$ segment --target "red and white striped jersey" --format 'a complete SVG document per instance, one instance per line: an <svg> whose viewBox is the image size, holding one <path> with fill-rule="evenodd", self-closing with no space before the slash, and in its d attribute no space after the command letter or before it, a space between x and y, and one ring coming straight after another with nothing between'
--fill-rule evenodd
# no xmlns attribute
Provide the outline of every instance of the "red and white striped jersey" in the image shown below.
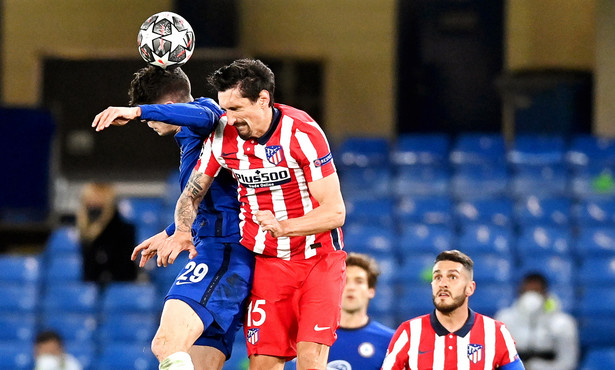
<svg viewBox="0 0 615 370"><path fill-rule="evenodd" d="M307 113L289 106L276 104L272 124L267 133L258 139L243 140L232 125L228 125L224 115L216 129L204 144L200 158L195 169L210 176L215 176L222 167L231 171L238 183L238 196L241 203L240 224L243 245L256 253L284 259L306 259L318 254L322 254L343 248L342 232L340 228L315 235L273 238L256 223L254 215L258 210L270 210L278 220L301 217L316 207L318 203L309 192L308 183L328 176L336 172L328 142L322 130Z"/></svg>
<svg viewBox="0 0 615 370"><path fill-rule="evenodd" d="M461 329L453 333L448 332L438 321L434 312L406 321L399 326L390 343L382 368L383 370L396 369L410 369L415 370L432 369L436 370L451 369L465 370L518 369L524 369L518 355L513 338L503 323L469 310L469 319Z"/></svg>

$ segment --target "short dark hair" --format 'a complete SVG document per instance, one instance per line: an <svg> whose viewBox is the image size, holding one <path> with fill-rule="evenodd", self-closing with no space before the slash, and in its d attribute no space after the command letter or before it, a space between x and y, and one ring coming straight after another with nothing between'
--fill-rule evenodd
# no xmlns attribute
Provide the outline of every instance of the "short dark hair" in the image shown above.
<svg viewBox="0 0 615 370"><path fill-rule="evenodd" d="M262 61L253 59L239 59L226 66L220 68L211 74L208 78L208 82L219 92L238 87L243 97L248 99L252 102L256 102L262 89L268 91L270 95L270 106L274 104L275 81L275 74Z"/></svg>
<svg viewBox="0 0 615 370"><path fill-rule="evenodd" d="M50 341L55 341L59 343L62 348L63 344L63 340L61 336L56 332L52 330L46 330L38 333L35 339L35 344L38 344Z"/></svg>
<svg viewBox="0 0 615 370"><path fill-rule="evenodd" d="M547 278L542 274L538 272L529 272L523 277L520 288L522 288L525 284L530 283L537 283L541 286L543 294L547 292L549 286Z"/></svg>
<svg viewBox="0 0 615 370"><path fill-rule="evenodd" d="M142 104L151 104L160 100L167 95L176 102L186 102L190 100L191 92L191 87L190 82L187 76L179 66L172 69L164 69L154 66L147 66L137 71L133 76L128 93L129 97L129 105L134 106Z"/></svg>
<svg viewBox="0 0 615 370"><path fill-rule="evenodd" d="M473 274L473 268L474 262L469 256L458 250L448 250L442 252L438 254L435 260L435 263L442 261L451 261L459 263L470 272L470 276L474 275Z"/></svg>
<svg viewBox="0 0 615 370"><path fill-rule="evenodd" d="M356 266L366 271L368 278L368 288L375 288L378 278L380 274L380 270L377 263L375 259L365 254L351 252L347 254L346 262L346 266Z"/></svg>

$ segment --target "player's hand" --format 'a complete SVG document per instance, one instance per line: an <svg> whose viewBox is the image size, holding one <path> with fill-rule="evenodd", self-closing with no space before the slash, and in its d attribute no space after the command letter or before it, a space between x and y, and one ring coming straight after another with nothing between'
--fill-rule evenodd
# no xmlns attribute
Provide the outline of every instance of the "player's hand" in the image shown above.
<svg viewBox="0 0 615 370"><path fill-rule="evenodd" d="M174 234L168 237L164 242L163 246L158 250L157 265L158 267L162 266L166 267L170 264L173 264L179 254L183 251L188 251L190 260L197 256L196 248L192 242L191 232L180 232L176 230Z"/></svg>
<svg viewBox="0 0 615 370"><path fill-rule="evenodd" d="M256 221L259 225L264 231L268 231L272 237L276 238L280 237L285 236L284 230L281 224L275 217L271 211L266 210L264 211L257 211L255 215Z"/></svg>
<svg viewBox="0 0 615 370"><path fill-rule="evenodd" d="M141 255L141 258L139 262L139 267L144 267L148 260L155 256L159 248L161 248L168 236L165 230L147 239L135 247L133 251L131 256L131 260L135 261L140 251Z"/></svg>
<svg viewBox="0 0 615 370"><path fill-rule="evenodd" d="M125 125L132 120L140 117L140 107L109 107L95 116L91 126L97 131L101 131L108 127L112 125L116 126L120 126Z"/></svg>

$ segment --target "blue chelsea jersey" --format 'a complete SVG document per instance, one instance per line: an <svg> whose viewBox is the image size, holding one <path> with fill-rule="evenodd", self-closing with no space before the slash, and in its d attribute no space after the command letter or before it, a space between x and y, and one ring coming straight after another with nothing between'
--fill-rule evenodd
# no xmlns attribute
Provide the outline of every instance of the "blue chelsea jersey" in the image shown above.
<svg viewBox="0 0 615 370"><path fill-rule="evenodd" d="M180 149L180 173L179 178L182 191L187 183L191 173L198 160L203 142L213 130L223 112L214 100L207 98L199 98L190 103L178 103L170 105L164 104L141 105L141 119L146 120L159 121L181 126L181 130L175 135L175 139ZM238 242L239 234L239 205L236 182L227 171L220 171L200 205L193 226L193 235L203 237L221 237L230 242ZM166 229L169 235L173 234L176 225L172 224Z"/></svg>
<svg viewBox="0 0 615 370"><path fill-rule="evenodd" d="M330 348L328 369L353 370L361 370L380 369L385 356L390 341L394 333L394 330L380 323L370 319L367 325L359 328L351 329L338 328L337 333L338 338Z"/></svg>

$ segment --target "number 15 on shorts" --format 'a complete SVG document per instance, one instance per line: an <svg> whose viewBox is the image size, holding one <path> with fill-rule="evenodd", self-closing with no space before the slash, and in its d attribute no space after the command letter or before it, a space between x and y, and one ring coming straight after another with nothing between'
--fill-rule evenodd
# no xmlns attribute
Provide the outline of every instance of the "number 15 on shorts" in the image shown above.
<svg viewBox="0 0 615 370"><path fill-rule="evenodd" d="M256 326L260 326L265 322L266 318L266 313L262 307L260 306L264 306L266 302L263 298L250 303L248 307L247 324L248 327Z"/></svg>

